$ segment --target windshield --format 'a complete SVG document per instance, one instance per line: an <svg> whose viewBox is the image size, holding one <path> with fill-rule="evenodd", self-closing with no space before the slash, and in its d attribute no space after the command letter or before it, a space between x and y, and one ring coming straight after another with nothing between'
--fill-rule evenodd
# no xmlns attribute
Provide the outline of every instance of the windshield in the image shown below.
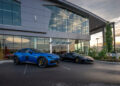
<svg viewBox="0 0 120 86"><path fill-rule="evenodd" d="M72 55L76 56L80 56L80 54L76 53L72 53Z"/></svg>
<svg viewBox="0 0 120 86"><path fill-rule="evenodd" d="M36 49L32 49L33 52L38 53L43 53L41 51Z"/></svg>

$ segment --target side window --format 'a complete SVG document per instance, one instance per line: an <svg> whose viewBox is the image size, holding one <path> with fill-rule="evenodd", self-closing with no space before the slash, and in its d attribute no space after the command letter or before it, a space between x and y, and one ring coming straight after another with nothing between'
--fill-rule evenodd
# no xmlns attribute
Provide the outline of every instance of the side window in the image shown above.
<svg viewBox="0 0 120 86"><path fill-rule="evenodd" d="M23 50L19 50L16 52L22 53Z"/></svg>
<svg viewBox="0 0 120 86"><path fill-rule="evenodd" d="M28 49L27 51L26 49L26 53L33 53L33 51Z"/></svg>
<svg viewBox="0 0 120 86"><path fill-rule="evenodd" d="M24 49L20 51L22 52L20 53L25 53L26 51L26 49Z"/></svg>
<svg viewBox="0 0 120 86"><path fill-rule="evenodd" d="M29 50L28 48L25 52L27 53L31 51Z"/></svg>
<svg viewBox="0 0 120 86"><path fill-rule="evenodd" d="M65 56L68 56L70 54L66 53Z"/></svg>
<svg viewBox="0 0 120 86"><path fill-rule="evenodd" d="M68 55L69 56L71 56L70 52Z"/></svg>

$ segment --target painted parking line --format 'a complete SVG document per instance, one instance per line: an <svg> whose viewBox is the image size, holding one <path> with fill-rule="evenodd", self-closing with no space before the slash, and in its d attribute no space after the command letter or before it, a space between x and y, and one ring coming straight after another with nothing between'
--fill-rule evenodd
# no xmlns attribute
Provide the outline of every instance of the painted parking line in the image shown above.
<svg viewBox="0 0 120 86"><path fill-rule="evenodd" d="M69 71L72 69L66 66L63 66L63 68Z"/></svg>
<svg viewBox="0 0 120 86"><path fill-rule="evenodd" d="M27 68L27 63L24 70L24 76L26 74Z"/></svg>
<svg viewBox="0 0 120 86"><path fill-rule="evenodd" d="M1 59L0 64L7 63L13 63L13 60L2 60Z"/></svg>

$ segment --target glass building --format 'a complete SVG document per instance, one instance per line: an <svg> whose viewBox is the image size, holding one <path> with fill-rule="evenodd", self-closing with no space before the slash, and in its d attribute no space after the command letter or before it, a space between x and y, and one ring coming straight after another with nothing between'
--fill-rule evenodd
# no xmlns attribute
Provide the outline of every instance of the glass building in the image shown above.
<svg viewBox="0 0 120 86"><path fill-rule="evenodd" d="M76 51L82 54L87 54L88 52L89 45L90 35L94 29L98 27L102 24L104 24L104 23L101 19L97 17L93 17L93 15L88 13L88 10L86 13L86 10L84 11L75 5L71 4L66 1L62 2L62 0L13 0L0 0L0 59L7 59L16 51L23 48L32 48L37 49L43 52L52 53L57 53L57 54L61 53L72 52ZM92 22L91 22L92 20L95 24L94 26ZM63 5L59 4L63 2ZM99 24L96 23L99 22Z"/></svg>
<svg viewBox="0 0 120 86"><path fill-rule="evenodd" d="M82 35L82 34L87 35L89 35L89 19L76 14L72 12L65 9L59 8L61 7L53 6L45 6L50 9L52 13L49 25L49 30L52 31L64 32L71 33L78 33Z"/></svg>

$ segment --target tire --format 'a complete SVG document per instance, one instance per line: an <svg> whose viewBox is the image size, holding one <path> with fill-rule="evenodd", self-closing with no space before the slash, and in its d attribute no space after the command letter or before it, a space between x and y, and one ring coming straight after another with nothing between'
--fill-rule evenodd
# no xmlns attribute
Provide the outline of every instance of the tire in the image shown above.
<svg viewBox="0 0 120 86"><path fill-rule="evenodd" d="M45 57L40 57L38 60L38 67L42 68L46 68L47 66L47 61Z"/></svg>
<svg viewBox="0 0 120 86"><path fill-rule="evenodd" d="M14 64L16 65L20 64L20 62L17 56L14 56Z"/></svg>
<svg viewBox="0 0 120 86"><path fill-rule="evenodd" d="M75 63L79 63L79 58L75 58L75 62L74 60Z"/></svg>

